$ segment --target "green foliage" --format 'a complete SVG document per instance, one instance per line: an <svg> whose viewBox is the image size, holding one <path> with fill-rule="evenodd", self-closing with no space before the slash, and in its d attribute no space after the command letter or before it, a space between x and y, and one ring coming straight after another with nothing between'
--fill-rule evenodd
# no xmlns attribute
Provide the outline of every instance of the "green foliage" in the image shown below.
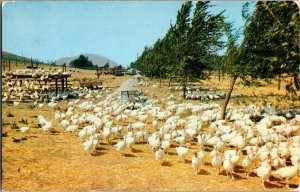
<svg viewBox="0 0 300 192"><path fill-rule="evenodd" d="M299 16L299 10L297 6L294 2L290 1L279 2L275 1L273 2L270 1L266 2L257 2L255 11L249 19L249 22L245 29L243 46L245 49L245 53L244 57L247 58L249 63L255 66L250 68L249 71L254 77L273 78L279 74L288 73L292 74L298 70L299 62L299 49L300 29L299 25L300 21Z"/></svg>
<svg viewBox="0 0 300 192"><path fill-rule="evenodd" d="M222 70L229 75L233 77L234 76L241 77L241 78L246 76L247 71L248 67L246 62L244 62L242 52L242 48L241 46L237 44L237 41L240 36L240 29L235 32L234 31L232 23L229 23L226 27L227 42L226 45L226 52L223 58L222 59Z"/></svg>
<svg viewBox="0 0 300 192"><path fill-rule="evenodd" d="M131 64L131 67L139 70L144 74L150 77L170 78L175 77L180 77L182 82L186 81L187 78L204 78L206 70L212 70L220 60L215 53L221 49L224 43L221 39L224 29L224 18L222 13L214 15L207 11L211 6L209 2L197 2L194 10L193 17L191 17L192 5L192 1L186 1L178 12L175 25L170 24L170 27L166 34L162 39L158 39L151 47L146 46L141 56L136 61Z"/></svg>
<svg viewBox="0 0 300 192"><path fill-rule="evenodd" d="M79 58L78 58L74 60L70 63L70 66L76 68L83 68L96 69L96 65L95 67L92 62L88 60L88 57L83 55L80 55Z"/></svg>
<svg viewBox="0 0 300 192"><path fill-rule="evenodd" d="M231 23L227 27L227 35L228 39L227 44L227 51L223 60L223 71L232 76L237 76L243 79L250 77L253 79L263 79L267 80L276 77L281 74L286 73L294 73L299 65L299 45L297 42L297 37L299 40L299 16L297 22L293 22L293 15L300 13L293 2L257 2L255 10L252 16L249 15L247 10L248 4L245 5L242 14L246 21L244 31L244 38L241 44L237 45L237 40L242 32L238 30L234 34Z"/></svg>
<svg viewBox="0 0 300 192"><path fill-rule="evenodd" d="M102 67L106 68L109 68L109 63L108 62Z"/></svg>

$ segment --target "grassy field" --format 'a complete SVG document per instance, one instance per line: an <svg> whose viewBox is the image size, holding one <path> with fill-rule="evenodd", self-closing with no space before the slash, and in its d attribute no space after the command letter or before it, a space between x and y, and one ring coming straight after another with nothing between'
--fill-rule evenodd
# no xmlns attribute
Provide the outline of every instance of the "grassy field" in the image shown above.
<svg viewBox="0 0 300 192"><path fill-rule="evenodd" d="M123 190L240 190L263 190L259 179L253 172L248 179L243 179L244 173L242 167L237 167L234 181L227 179L224 171L217 177L210 163L211 159L207 157L199 175L195 176L191 166L192 153L189 154L186 163L178 163L175 149L171 148L170 153L166 157L162 167L154 159L152 151L146 143L135 144L133 151L126 150L127 158L122 158L112 145L117 142L118 138L113 139L110 145L101 139L101 147L98 153L92 156L85 154L77 134L64 133L64 128L54 120L54 110L46 105L43 109L31 108L29 103L22 103L17 107L2 103L2 132L6 132L8 136L2 138L2 186L4 190ZM262 87L244 87L239 81L233 92L236 97L231 99L230 105L238 106L251 104L264 105L268 104L280 108L295 108L300 106L300 94L293 99L285 97L284 85L291 80L287 77L282 83L282 89L277 91L277 85L275 81ZM42 115L49 120L53 120L53 126L56 132L52 134L44 134L38 127L37 115ZM219 91L225 91L229 85L229 81L226 76L219 82L215 75L211 80L203 81L200 85L204 88L215 85ZM153 93L160 98L167 98L167 81L163 81L163 87L156 88L151 85L159 81L152 80L149 87L142 86L138 88ZM127 76L118 77L110 76L101 76L104 84L115 89L124 81L131 77ZM95 71L80 70L72 75L71 80L78 81L85 79L96 79ZM266 182L266 187L271 190L286 190L284 181L276 177L271 177L270 182ZM27 122L31 129L28 133L20 133L17 127L27 126ZM67 101L60 101L59 106L60 110L65 112L67 105ZM289 186L296 188L298 184L298 179L294 178ZM23 137L27 139L17 143L11 141L13 137L19 139ZM148 124L147 129L150 133L154 131ZM186 102L199 103L203 101L183 101ZM176 97L180 92L171 92ZM223 101L209 101L221 103ZM151 118L148 123L151 124Z"/></svg>

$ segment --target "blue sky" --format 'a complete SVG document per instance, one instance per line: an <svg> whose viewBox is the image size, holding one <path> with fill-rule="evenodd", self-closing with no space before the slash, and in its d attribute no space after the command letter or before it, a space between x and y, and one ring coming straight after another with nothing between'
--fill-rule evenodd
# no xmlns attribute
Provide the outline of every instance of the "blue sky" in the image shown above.
<svg viewBox="0 0 300 192"><path fill-rule="evenodd" d="M130 1L115 2L111 1L94 1L84 2L76 1L74 2L45 1L41 2L20 2L8 3L3 7L2 18L2 49L9 52L24 56L36 58L45 61L55 60L62 57L78 55L82 53L90 53L103 55L123 65L128 65L137 58L137 54L141 54L146 45L152 45L158 38L162 38L165 34L170 26L170 20L175 24L177 12L182 5L183 1L136 2ZM223 2L213 2L216 6L211 9L213 13L218 13L226 9L225 15L228 21L234 21L236 29L243 25L241 14L242 5L246 2L228 1Z"/></svg>

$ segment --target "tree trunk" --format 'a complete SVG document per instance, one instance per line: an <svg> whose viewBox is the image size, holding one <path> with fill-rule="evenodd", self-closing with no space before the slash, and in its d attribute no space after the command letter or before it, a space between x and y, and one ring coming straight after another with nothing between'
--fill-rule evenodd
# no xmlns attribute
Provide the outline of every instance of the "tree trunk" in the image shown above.
<svg viewBox="0 0 300 192"><path fill-rule="evenodd" d="M299 81L298 76L299 72L297 70L294 74L294 78L293 76L294 80L294 82L296 89L296 90L300 90Z"/></svg>
<svg viewBox="0 0 300 192"><path fill-rule="evenodd" d="M160 88L161 86L161 82L162 78L161 77L161 73L159 77L159 83L160 81L159 86Z"/></svg>
<svg viewBox="0 0 300 192"><path fill-rule="evenodd" d="M183 84L183 97L185 100L186 96L186 91L187 81L187 77L184 77Z"/></svg>
<svg viewBox="0 0 300 192"><path fill-rule="evenodd" d="M226 109L229 102L230 98L232 92L236 81L238 77L239 76L234 76L231 81L231 83L228 91L226 95L225 102L224 100L224 105L222 107L222 117L220 118L225 119L226 113Z"/></svg>
<svg viewBox="0 0 300 192"><path fill-rule="evenodd" d="M278 90L282 89L281 88L281 74L279 74L278 77Z"/></svg>
<svg viewBox="0 0 300 192"><path fill-rule="evenodd" d="M221 76L221 71L219 69L218 74L218 78L220 83L221 78L220 80Z"/></svg>
<svg viewBox="0 0 300 192"><path fill-rule="evenodd" d="M169 82L168 87L172 86L171 85L172 78L173 79L176 77L171 77L169 80Z"/></svg>

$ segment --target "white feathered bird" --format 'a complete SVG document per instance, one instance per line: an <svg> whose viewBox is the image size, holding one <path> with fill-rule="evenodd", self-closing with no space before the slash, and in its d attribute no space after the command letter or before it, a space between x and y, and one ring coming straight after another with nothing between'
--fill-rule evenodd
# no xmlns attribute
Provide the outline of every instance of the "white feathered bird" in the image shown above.
<svg viewBox="0 0 300 192"><path fill-rule="evenodd" d="M120 151L121 155L122 156L123 156L122 151L124 151L126 148L126 138L124 135L123 140L119 141L118 143L114 145L116 147L117 151Z"/></svg>
<svg viewBox="0 0 300 192"><path fill-rule="evenodd" d="M299 171L299 167L300 159L299 159L297 164L296 162L294 166L292 166L284 167L277 170L272 173L278 174L281 178L285 178L286 180L286 187L289 188L289 180L294 177L297 176L297 172Z"/></svg>
<svg viewBox="0 0 300 192"><path fill-rule="evenodd" d="M26 127L22 127L18 130L20 130L20 132L24 133L29 131L30 128L27 126Z"/></svg>
<svg viewBox="0 0 300 192"><path fill-rule="evenodd" d="M164 154L165 154L163 149L161 148L155 148L155 152L154 155L156 160L160 162L160 165L162 165L163 161Z"/></svg>
<svg viewBox="0 0 300 192"><path fill-rule="evenodd" d="M263 188L266 189L265 184L264 186L264 182L265 180L269 181L269 178L271 174L271 168L272 162L271 160L267 160L267 164L266 165L262 165L256 169L254 170L257 174L260 177Z"/></svg>
<svg viewBox="0 0 300 192"><path fill-rule="evenodd" d="M196 152L194 149L193 153L192 162L192 167L195 172L195 175L197 175L199 171L200 166L202 165L202 161L198 156L197 150Z"/></svg>

